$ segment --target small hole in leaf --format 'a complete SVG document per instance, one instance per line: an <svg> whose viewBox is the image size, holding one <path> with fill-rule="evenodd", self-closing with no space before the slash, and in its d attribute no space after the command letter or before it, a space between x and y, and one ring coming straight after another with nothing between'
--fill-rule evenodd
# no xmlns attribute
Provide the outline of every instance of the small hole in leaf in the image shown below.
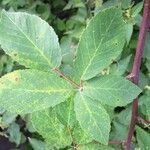
<svg viewBox="0 0 150 150"><path fill-rule="evenodd" d="M119 107L119 106L115 108L114 111L115 113L119 113L125 109L125 107Z"/></svg>

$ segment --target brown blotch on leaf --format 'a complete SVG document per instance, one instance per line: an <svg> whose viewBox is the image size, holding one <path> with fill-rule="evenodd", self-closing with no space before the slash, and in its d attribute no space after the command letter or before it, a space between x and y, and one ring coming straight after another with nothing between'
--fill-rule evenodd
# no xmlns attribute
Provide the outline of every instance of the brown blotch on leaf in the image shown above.
<svg viewBox="0 0 150 150"><path fill-rule="evenodd" d="M13 53L10 54L11 57L16 59L18 56L18 54L15 50L11 52Z"/></svg>
<svg viewBox="0 0 150 150"><path fill-rule="evenodd" d="M82 85L79 89L80 92L83 92L83 88Z"/></svg>
<svg viewBox="0 0 150 150"><path fill-rule="evenodd" d="M58 77L63 78L63 76L61 75Z"/></svg>
<svg viewBox="0 0 150 150"><path fill-rule="evenodd" d="M20 79L17 77L16 76L15 81L18 81Z"/></svg>
<svg viewBox="0 0 150 150"><path fill-rule="evenodd" d="M17 55L17 53L12 54L16 57Z"/></svg>

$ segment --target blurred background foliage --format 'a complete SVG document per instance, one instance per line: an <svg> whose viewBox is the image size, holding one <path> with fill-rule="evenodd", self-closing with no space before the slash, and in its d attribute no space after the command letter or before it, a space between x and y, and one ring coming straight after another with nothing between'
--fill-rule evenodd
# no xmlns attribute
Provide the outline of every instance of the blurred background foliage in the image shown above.
<svg viewBox="0 0 150 150"><path fill-rule="evenodd" d="M59 38L62 51L63 58L62 63L63 64L61 69L67 74L71 75L72 69L73 61L75 57L75 50L77 46L80 36L91 18L99 12L106 8L114 6L118 6L122 8L123 12L124 20L127 22L126 35L127 42L122 53L122 55L112 62L112 64L101 73L104 74L108 74L121 75L125 76L129 73L131 69L137 41L139 30L140 23L142 18L141 14L143 6L143 0L76 0L0 0L0 12L3 8L8 11L21 11L26 12L40 16L41 18L45 20L53 27ZM11 149L12 146L15 149L27 149L44 150L44 144L41 137L37 134L32 134L32 127L28 120L28 116L18 116L15 114L10 113L4 110L0 109L0 136L1 134L0 143L0 149L7 150ZM150 99L150 43L149 45L150 38L150 34L149 32L146 41L144 55L142 61L140 81L140 85L138 85L143 89L143 93L140 98L140 112L143 117L150 120L150 110L149 113L146 102L141 99L147 100ZM109 139L114 139L118 140L125 139L127 135L127 131L130 120L131 106L127 106L122 108L117 108L113 111L113 115L112 119L113 123L112 131ZM0 49L0 76L17 69L25 68L16 62L15 62ZM135 147L136 147L137 140L140 147L144 148L143 138L150 137L149 133L150 131L149 127L141 125L139 125L143 128L137 127L137 138L134 139ZM8 143L4 138L4 137L9 139L13 144ZM115 149L121 149L121 147L115 147ZM142 129L142 136L139 134ZM110 114L112 111L110 108Z"/></svg>

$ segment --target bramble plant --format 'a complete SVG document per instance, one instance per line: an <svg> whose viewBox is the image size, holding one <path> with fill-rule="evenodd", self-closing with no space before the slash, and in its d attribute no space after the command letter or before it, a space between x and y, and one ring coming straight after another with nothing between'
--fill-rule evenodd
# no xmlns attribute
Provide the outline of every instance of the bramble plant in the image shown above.
<svg viewBox="0 0 150 150"><path fill-rule="evenodd" d="M71 74L66 73L63 69L62 53L58 38L52 27L38 16L29 14L24 12L8 12L2 9L0 23L0 40L1 48L15 61L24 66L24 68L8 73L0 78L0 107L12 113L22 116L28 115L28 120L32 127L33 132L37 132L44 140L44 142L39 141L41 147L45 149L59 149L64 148L71 149L71 148L84 150L110 149L114 149L107 144L117 143L126 145L127 150L131 149L131 139L133 135L134 127L137 119L133 121L135 116L133 116L128 138L127 141L115 141L116 136L110 134L119 124L112 121L115 115L113 112L116 107L125 107L131 103L137 104L135 100L142 91L136 84L138 83L139 69L141 62L142 53L135 52L141 56L137 59L135 56L135 63L131 74L126 78L122 76L123 72L113 73L114 61L121 57L122 51L129 43L132 33L127 35L127 30L132 30L133 26L129 22L131 21L128 12L115 4L100 10L89 22L86 28L81 35L73 62ZM140 5L134 7L133 15L138 15L143 6L141 2ZM138 132L146 132L137 126L137 136L141 136ZM30 143L34 146L37 141L34 139L29 138ZM145 30L145 35L139 35L145 37L148 26L146 23ZM129 56L125 61L129 62L131 57ZM150 8L150 4L146 4L147 7ZM143 46L138 49L143 50ZM123 66L126 64L123 61ZM149 14L146 19L150 16Z"/></svg>

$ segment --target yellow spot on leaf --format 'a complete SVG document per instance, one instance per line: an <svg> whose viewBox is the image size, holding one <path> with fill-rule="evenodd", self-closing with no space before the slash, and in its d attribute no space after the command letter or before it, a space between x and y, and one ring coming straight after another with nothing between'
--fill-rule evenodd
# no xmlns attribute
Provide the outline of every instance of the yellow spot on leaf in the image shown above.
<svg viewBox="0 0 150 150"><path fill-rule="evenodd" d="M15 71L15 72L9 74L6 79L7 80L13 83L16 83L20 80L21 76L19 72Z"/></svg>

